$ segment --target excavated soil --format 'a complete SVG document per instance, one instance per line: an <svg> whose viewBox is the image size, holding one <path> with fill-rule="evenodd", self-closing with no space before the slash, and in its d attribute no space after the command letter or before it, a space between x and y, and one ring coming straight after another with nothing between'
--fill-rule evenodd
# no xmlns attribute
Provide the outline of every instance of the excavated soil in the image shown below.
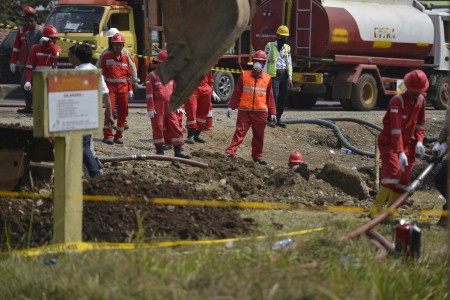
<svg viewBox="0 0 450 300"><path fill-rule="evenodd" d="M251 130L234 158L224 158L223 153L230 141L234 131L235 115L230 119L226 118L224 109L215 109L214 130L202 133L207 142L203 144L185 145L185 153L190 154L193 160L209 164L205 170L184 164L150 160L104 163L103 175L95 179L83 178L83 190L85 195L98 195L96 199L106 201L85 201L83 215L83 241L123 242L138 239L149 241L156 238L174 239L225 238L257 233L260 225L250 217L241 217L241 210L229 208L162 205L145 203L153 198L173 198L178 199L285 203L316 208L332 205L370 207L376 193L374 184L375 172L373 158L340 152L341 143L331 129L313 124L292 124L285 128L266 128L264 157L270 165L264 166L253 163L251 159ZM14 248L44 245L52 242L53 203L51 199L27 198L16 199L1 193L0 202L0 242L4 251L8 245ZM151 126L144 109L132 109L129 115L130 128L124 135L124 145L102 145L100 135L95 136L95 146L98 157L138 154L154 154L154 148L151 142ZM346 139L357 148L373 151L377 130L352 122L336 122ZM363 119L380 126L384 111L362 112L324 111L286 111L285 118L307 118L348 117ZM419 192L412 197L407 206L419 209L429 209L434 207L437 194L432 181L433 171ZM309 180L287 168L288 155L293 151L301 151L310 171ZM7 127L27 126L32 123L31 117L16 115L12 109L0 108L0 121ZM33 181L33 186L26 175L16 187L15 191L37 192L44 195L52 192L52 182ZM428 109L427 136L437 136L445 112ZM3 140L17 140L17 133L11 129L10 136L3 130ZM418 175L427 162L418 160L413 177ZM110 201L105 195L134 201ZM17 148L29 143L15 141ZM173 155L172 149L165 155ZM425 146L430 151L431 143Z"/></svg>

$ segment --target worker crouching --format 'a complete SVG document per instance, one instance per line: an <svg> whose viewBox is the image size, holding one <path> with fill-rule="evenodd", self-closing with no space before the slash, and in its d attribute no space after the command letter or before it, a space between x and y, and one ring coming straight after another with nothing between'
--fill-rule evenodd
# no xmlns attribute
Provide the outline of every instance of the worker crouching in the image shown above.
<svg viewBox="0 0 450 300"><path fill-rule="evenodd" d="M238 148L243 141L250 127L252 127L253 136L252 143L252 157L253 161L266 166L266 161L262 159L263 153L264 137L264 133L267 122L268 114L270 114L270 118L272 122L276 122L276 111L272 88L272 81L270 75L261 71L266 60L266 55L264 51L260 50L253 54L254 68L252 71L244 71L240 77L235 88L227 109L227 116L231 117L231 111L238 108L238 114L236 122L236 129L230 145L225 152L225 156L230 157L234 157Z"/></svg>
<svg viewBox="0 0 450 300"><path fill-rule="evenodd" d="M182 147L184 144L184 140L181 126L176 111L169 112L169 102L174 89L174 81L172 80L165 85L162 84L158 70L156 69L148 74L146 82L146 89L147 111L151 121L153 136L153 140L156 150L156 154L160 155L164 155L164 148L165 140L170 142L174 148L175 156L177 157L189 159L191 157L182 153ZM158 55L154 60L154 63L158 64L163 62L167 58L167 54L166 50L161 50Z"/></svg>
<svg viewBox="0 0 450 300"><path fill-rule="evenodd" d="M407 91L401 94L395 95L390 101L385 115L383 119L383 129L378 138L378 144L382 165L381 186L371 210L371 216L378 214L387 200L389 208L402 194L408 191L416 154L422 155L426 152L422 143L424 137L425 115L426 100L422 94L428 89L429 83L424 71L415 70L405 75L404 80Z"/></svg>

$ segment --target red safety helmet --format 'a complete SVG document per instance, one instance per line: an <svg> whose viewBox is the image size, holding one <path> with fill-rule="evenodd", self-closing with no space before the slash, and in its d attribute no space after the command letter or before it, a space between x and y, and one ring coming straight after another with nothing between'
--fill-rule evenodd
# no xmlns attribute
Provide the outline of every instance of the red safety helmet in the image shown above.
<svg viewBox="0 0 450 300"><path fill-rule="evenodd" d="M257 51L253 54L252 59L258 61L266 61L267 57L265 52L263 50L259 50Z"/></svg>
<svg viewBox="0 0 450 300"><path fill-rule="evenodd" d="M120 33L116 33L112 38L112 43L125 43L125 39L123 35Z"/></svg>
<svg viewBox="0 0 450 300"><path fill-rule="evenodd" d="M36 10L29 6L26 6L23 10L21 16L24 17L28 15L36 15Z"/></svg>
<svg viewBox="0 0 450 300"><path fill-rule="evenodd" d="M42 35L45 37L51 37L49 38L59 37L59 34L57 29L52 25L46 25L43 29Z"/></svg>
<svg viewBox="0 0 450 300"><path fill-rule="evenodd" d="M168 54L166 50L161 50L158 54L156 58L154 58L154 61L161 63L167 58Z"/></svg>
<svg viewBox="0 0 450 300"><path fill-rule="evenodd" d="M302 163L304 162L302 154L297 151L295 151L291 153L289 157L289 163Z"/></svg>
<svg viewBox="0 0 450 300"><path fill-rule="evenodd" d="M405 85L407 89L408 90L414 93L421 93L425 92L428 88L429 86L429 82L426 75L423 71L419 70L413 70L405 75L404 80Z"/></svg>

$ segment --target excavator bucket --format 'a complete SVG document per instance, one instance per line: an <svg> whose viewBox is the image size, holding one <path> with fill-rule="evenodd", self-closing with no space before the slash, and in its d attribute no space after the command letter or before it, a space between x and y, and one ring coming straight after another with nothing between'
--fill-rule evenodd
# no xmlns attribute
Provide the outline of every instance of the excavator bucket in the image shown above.
<svg viewBox="0 0 450 300"><path fill-rule="evenodd" d="M162 9L164 21L164 30L167 42L168 58L158 67L158 71L164 84L175 79L176 87L171 97L169 109L174 110L181 106L190 96L203 79L224 53L236 40L243 31L249 22L250 10L248 0L163 0Z"/></svg>

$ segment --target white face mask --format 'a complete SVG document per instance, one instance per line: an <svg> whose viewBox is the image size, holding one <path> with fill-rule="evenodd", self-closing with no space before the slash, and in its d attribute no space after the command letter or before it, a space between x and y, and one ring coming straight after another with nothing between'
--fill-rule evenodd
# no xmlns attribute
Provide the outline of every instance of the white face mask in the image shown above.
<svg viewBox="0 0 450 300"><path fill-rule="evenodd" d="M253 64L253 68L258 71L262 70L262 64L260 62L256 62Z"/></svg>

